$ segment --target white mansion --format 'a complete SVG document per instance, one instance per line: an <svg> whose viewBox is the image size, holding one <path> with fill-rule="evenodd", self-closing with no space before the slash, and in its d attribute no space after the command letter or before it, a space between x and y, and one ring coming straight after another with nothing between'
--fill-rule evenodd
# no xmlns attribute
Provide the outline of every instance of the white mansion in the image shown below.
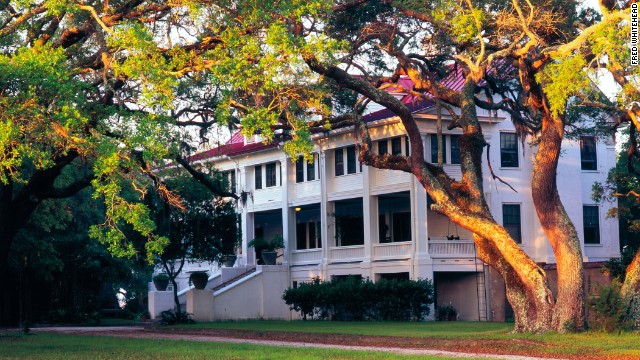
<svg viewBox="0 0 640 360"><path fill-rule="evenodd" d="M236 133L225 145L194 156L191 161L213 162L220 171L226 171L235 192L249 194L237 208L241 214L243 239L234 268L217 270L210 275L210 287L215 287L212 312L207 319L270 318L295 319L280 297L284 288L319 277L323 280L351 274L374 280L385 278L433 279L436 289L437 304L453 304L462 320L504 320L505 316L504 285L498 275L477 258L471 234L429 208L430 198L412 175L398 171L376 169L359 164L352 127L339 129L314 136L313 163L292 160L281 149L280 144L264 144L256 137L247 139ZM490 177L487 162L483 163L485 196L495 219L505 227L535 261L542 264L553 278L555 259L550 245L539 223L531 198L530 181L535 147L518 140L507 114L477 110L489 148L493 171L501 178L515 188L517 192ZM558 170L558 186L563 203L579 234L588 276L598 277L598 271L588 271L612 257L619 256L618 220L605 216L614 203L595 204L591 197L592 183L605 180L616 159L613 143L600 142L588 136L577 141L565 140ZM374 144L374 151L381 153L406 154L409 148L402 123L385 108L365 115ZM429 102L414 102L410 95L394 94L411 107L425 143L424 159L437 163L436 110ZM247 243L255 237L269 239L281 234L286 244L275 266L257 266L255 252ZM442 114L444 170L454 178L460 178L458 138L460 129L445 130L450 117ZM265 282L278 283L277 291L266 291ZM399 83L410 88L411 82L404 77ZM157 311L162 305L149 305Z"/></svg>

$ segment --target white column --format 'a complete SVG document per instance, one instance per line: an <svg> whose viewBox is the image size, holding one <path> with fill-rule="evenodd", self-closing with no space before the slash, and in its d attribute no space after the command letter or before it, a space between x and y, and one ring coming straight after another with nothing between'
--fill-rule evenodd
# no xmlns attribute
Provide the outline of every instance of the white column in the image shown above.
<svg viewBox="0 0 640 360"><path fill-rule="evenodd" d="M286 157L280 159L281 169L280 173L282 177L281 181L282 185L282 228L285 247L283 250L283 259L282 263L284 266L288 265L289 255L290 257L291 240L293 232L291 229L294 218L291 213L288 202L289 198L290 177L289 174L289 161Z"/></svg>
<svg viewBox="0 0 640 360"><path fill-rule="evenodd" d="M322 256L321 265L322 278L326 280L326 268L328 263L329 247L330 247L329 240L330 239L329 232L329 219L328 214L329 212L327 198L327 185L325 153L326 152L322 151L319 154L319 162L318 171L321 189L320 208L321 234Z"/></svg>
<svg viewBox="0 0 640 360"><path fill-rule="evenodd" d="M413 278L433 279L433 262L429 254L428 245L428 235L427 206L427 195L426 191L420 182L412 175L411 180L412 215L414 226L412 230L412 239L414 243L413 272ZM426 136L423 136L423 143L425 143ZM425 158L426 156L426 146L425 148Z"/></svg>
<svg viewBox="0 0 640 360"><path fill-rule="evenodd" d="M412 230L412 239L414 240L416 252L418 256L424 255L428 255L428 241L427 206L427 193L423 186L412 176L412 192L411 196L412 200L412 214L413 222L415 225Z"/></svg>
<svg viewBox="0 0 640 360"><path fill-rule="evenodd" d="M364 234L364 256L362 264L363 274L373 280L373 275L371 272L372 250L372 239L375 233L374 225L376 225L376 220L371 218L377 214L377 209L372 209L372 207L378 203L370 196L370 166L363 166L362 172L363 180L363 190L362 194L363 198L363 212Z"/></svg>
<svg viewBox="0 0 640 360"><path fill-rule="evenodd" d="M255 265L255 256L253 248L248 248L248 242L254 238L254 220L253 213L248 213L249 207L247 203L250 200L248 195L246 202L242 204L241 213L241 226L242 236L241 253L237 263L240 265ZM242 189L246 192L251 192L251 189L247 185L251 183L247 178L249 175L246 167L240 167L240 174L239 178L241 179Z"/></svg>

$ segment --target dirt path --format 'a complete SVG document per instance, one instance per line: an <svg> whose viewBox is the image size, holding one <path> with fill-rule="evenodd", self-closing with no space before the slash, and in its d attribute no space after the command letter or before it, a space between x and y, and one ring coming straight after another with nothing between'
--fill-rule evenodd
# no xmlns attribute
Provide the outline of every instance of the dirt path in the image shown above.
<svg viewBox="0 0 640 360"><path fill-rule="evenodd" d="M478 342L473 340L465 340L463 344L459 341L436 339L438 344L433 344L433 339L399 338L392 337L341 335L254 331L234 330L157 328L130 327L52 327L48 328L36 328L32 329L34 333L51 333L102 336L110 336L128 338L168 339L177 340L211 342L244 343L260 345L295 347L324 348L366 351L375 351L401 354L443 356L458 358L478 358L518 360L523 359L543 359L539 357L490 353L483 351L478 351ZM466 351L454 351L450 348L457 349L463 349Z"/></svg>

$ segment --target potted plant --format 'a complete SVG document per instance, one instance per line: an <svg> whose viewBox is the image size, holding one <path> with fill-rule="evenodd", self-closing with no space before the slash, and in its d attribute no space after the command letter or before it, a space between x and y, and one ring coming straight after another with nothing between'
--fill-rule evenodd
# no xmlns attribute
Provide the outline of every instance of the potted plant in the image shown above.
<svg viewBox="0 0 640 360"><path fill-rule="evenodd" d="M189 281L189 285L193 284L194 288L198 290L203 290L206 286L208 282L208 273L205 271L195 271L190 274Z"/></svg>
<svg viewBox="0 0 640 360"><path fill-rule="evenodd" d="M153 282L155 287L157 291L166 291L167 288L169 283L169 278L168 274L164 273L161 273L154 276L153 277Z"/></svg>
<svg viewBox="0 0 640 360"><path fill-rule="evenodd" d="M271 241L267 241L262 238L258 238L251 240L247 245L254 248L258 256L258 260L262 261L264 265L275 265L277 256L277 250L284 248L284 238L280 235L276 235Z"/></svg>
<svg viewBox="0 0 640 360"><path fill-rule="evenodd" d="M235 255L223 255L223 259L222 257L224 267L233 267L237 258L237 256Z"/></svg>
<svg viewBox="0 0 640 360"><path fill-rule="evenodd" d="M450 304L446 306L439 306L438 309L438 320L441 321L456 321L457 319L457 309Z"/></svg>

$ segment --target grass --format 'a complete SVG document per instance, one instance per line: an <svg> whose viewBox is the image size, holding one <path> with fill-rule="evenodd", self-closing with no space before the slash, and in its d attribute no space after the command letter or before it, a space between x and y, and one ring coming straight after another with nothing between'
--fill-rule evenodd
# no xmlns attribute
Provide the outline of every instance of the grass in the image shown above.
<svg viewBox="0 0 640 360"><path fill-rule="evenodd" d="M169 358L192 359L265 359L282 360L299 359L442 359L444 357L435 357L400 355L381 352L283 347L243 344L213 343L173 340L128 339L100 336L61 335L53 334L40 334L15 338L0 338L0 359L107 359L146 359Z"/></svg>
<svg viewBox="0 0 640 360"><path fill-rule="evenodd" d="M327 321L271 321L249 320L247 321L235 321L200 323L189 325L181 325L175 326L181 328L227 329L267 331L302 332L317 333L380 336L415 337L419 338L486 339L496 338L507 333L513 328L512 324L485 322L349 322Z"/></svg>
<svg viewBox="0 0 640 360"><path fill-rule="evenodd" d="M541 346L535 346L537 354L546 355L559 355L600 354L640 358L640 332L624 332L620 334L610 334L594 331L564 334L550 333L540 335L534 334L510 334L513 324L482 322L353 322L318 321L232 321L226 322L198 323L189 327L194 328L229 329L245 330L299 332L359 335L449 339L472 340L489 340L509 340L517 344L521 341L534 341Z"/></svg>

